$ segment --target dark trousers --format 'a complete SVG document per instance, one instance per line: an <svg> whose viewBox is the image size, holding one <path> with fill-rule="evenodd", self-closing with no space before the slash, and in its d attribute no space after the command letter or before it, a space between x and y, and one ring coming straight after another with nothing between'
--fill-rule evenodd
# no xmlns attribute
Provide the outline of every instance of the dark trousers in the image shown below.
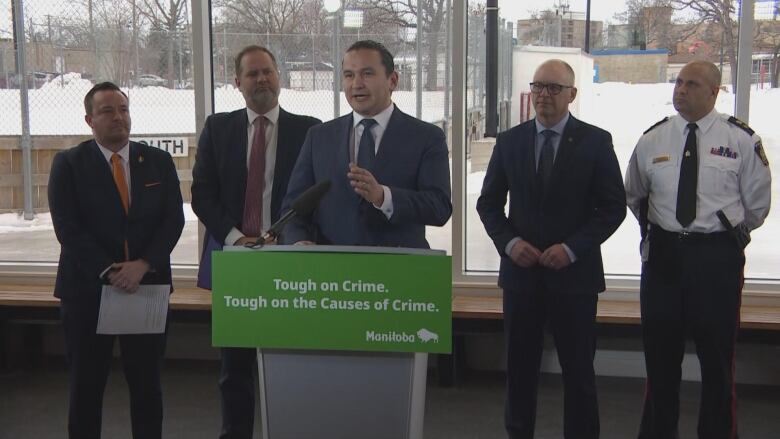
<svg viewBox="0 0 780 439"><path fill-rule="evenodd" d="M252 439L255 409L255 399L256 383L255 378L256 362L256 349L250 348L221 348L221 367L219 385L221 394L222 426L221 439Z"/></svg>
<svg viewBox="0 0 780 439"><path fill-rule="evenodd" d="M735 439L737 435L735 411L734 366L735 339L738 327L741 290L743 282L744 255L731 236L726 233L687 236L670 233L655 227L651 230L649 261L643 264L640 292L641 298L642 326L647 374L646 394L639 439L678 439L679 391L686 336L690 335L694 341L701 368L702 386L697 436L702 439Z"/></svg>
<svg viewBox="0 0 780 439"><path fill-rule="evenodd" d="M549 324L557 349L564 386L564 438L569 439L594 439L599 437L599 420L593 361L595 353L595 322L597 294L563 294L552 292L541 287L534 291L520 291L504 290L504 309L507 350L507 400L505 408L505 425L510 438L531 439L534 435L536 412L537 391L545 328Z"/></svg>
<svg viewBox="0 0 780 439"><path fill-rule="evenodd" d="M163 411L160 377L165 346L166 334L121 335L117 336L96 334L99 301L88 302L63 300L61 304L61 314L65 336L69 384L68 434L71 439L99 439L101 435L103 397L112 359L114 339L119 339L124 374L129 387L132 434L135 439L161 439Z"/></svg>

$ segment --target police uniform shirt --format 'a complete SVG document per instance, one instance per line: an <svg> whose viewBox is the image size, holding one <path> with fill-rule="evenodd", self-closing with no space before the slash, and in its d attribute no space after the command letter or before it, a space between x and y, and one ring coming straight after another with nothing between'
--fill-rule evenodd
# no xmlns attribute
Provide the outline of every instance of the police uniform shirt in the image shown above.
<svg viewBox="0 0 780 439"><path fill-rule="evenodd" d="M641 199L649 196L648 220L668 231L677 232L685 231L703 233L711 233L725 230L715 212L722 210L733 226L743 222L751 230L760 226L768 214L770 203L771 178L767 160L759 136L739 120L713 110L708 115L697 121L698 167L696 218L685 230L676 219L677 192L683 151L688 133L688 121L678 114L661 122L649 130L640 138L632 155L626 175L627 204L637 218Z"/></svg>

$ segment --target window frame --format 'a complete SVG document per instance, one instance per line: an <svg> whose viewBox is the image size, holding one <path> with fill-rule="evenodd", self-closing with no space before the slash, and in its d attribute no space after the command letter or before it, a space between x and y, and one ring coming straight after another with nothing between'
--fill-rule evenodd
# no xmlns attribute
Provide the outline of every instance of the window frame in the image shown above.
<svg viewBox="0 0 780 439"><path fill-rule="evenodd" d="M497 285L497 273L472 272L466 271L466 183L467 143L466 130L467 34L468 0L452 0L451 58L452 62L452 134L451 138L453 211L451 222L452 274L453 294L499 296L501 292ZM191 0L193 42L196 136L199 137L207 117L214 112L214 101L212 53L211 0ZM735 113L741 120L749 120L750 77L752 54L752 32L754 24L754 1L742 2L739 20L739 72L748 72L748 75L738 75L735 104ZM53 285L57 266L56 262L26 263L0 262L0 283L11 284ZM743 303L780 306L780 279L768 280L758 280L748 279L743 287ZM639 276L606 275L607 289L602 298L620 300L638 301ZM175 284L185 287L194 286L198 268L197 264L173 264L173 271ZM199 222L198 248L202 248L204 228ZM626 221L634 220L629 216Z"/></svg>

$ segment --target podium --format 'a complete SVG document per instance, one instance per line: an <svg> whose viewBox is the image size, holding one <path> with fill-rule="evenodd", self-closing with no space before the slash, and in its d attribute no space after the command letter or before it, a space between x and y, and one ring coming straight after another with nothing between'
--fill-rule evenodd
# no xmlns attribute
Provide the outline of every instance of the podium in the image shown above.
<svg viewBox="0 0 780 439"><path fill-rule="evenodd" d="M449 353L451 345L451 259L441 252L427 250L371 247L310 246L273 246L257 251L233 248L214 254L213 318L212 335L215 346L258 347L259 394L264 439L332 438L337 439L421 439L423 435L427 353Z"/></svg>

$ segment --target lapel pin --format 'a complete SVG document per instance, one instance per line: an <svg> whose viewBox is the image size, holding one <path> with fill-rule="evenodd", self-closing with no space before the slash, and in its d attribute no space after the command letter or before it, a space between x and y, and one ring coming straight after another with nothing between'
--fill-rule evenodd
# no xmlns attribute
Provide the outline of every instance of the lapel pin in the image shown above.
<svg viewBox="0 0 780 439"><path fill-rule="evenodd" d="M139 163L143 163L144 159L144 157L143 156L139 156L138 161Z"/></svg>
<svg viewBox="0 0 780 439"><path fill-rule="evenodd" d="M568 140L569 142L573 142L573 138L569 137Z"/></svg>
<svg viewBox="0 0 780 439"><path fill-rule="evenodd" d="M690 157L691 153L690 155L690 151L686 151L685 153L685 157Z"/></svg>

